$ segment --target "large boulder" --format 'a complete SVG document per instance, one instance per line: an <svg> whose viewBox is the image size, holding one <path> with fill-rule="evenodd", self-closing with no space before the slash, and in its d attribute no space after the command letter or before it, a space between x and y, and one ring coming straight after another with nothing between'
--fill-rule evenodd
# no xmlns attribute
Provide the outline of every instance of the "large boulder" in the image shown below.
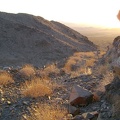
<svg viewBox="0 0 120 120"><path fill-rule="evenodd" d="M83 106L88 105L88 104L93 102L93 96L94 96L91 92L86 89L85 89L78 85L75 85L72 89L70 96L70 97L69 101L71 105L76 106Z"/></svg>
<svg viewBox="0 0 120 120"><path fill-rule="evenodd" d="M114 101L116 98L115 97L119 95L120 97L120 79L117 77L115 77L112 82L112 83L109 84L105 86L107 99L112 103L116 102ZM116 100L116 101L117 101L118 100Z"/></svg>

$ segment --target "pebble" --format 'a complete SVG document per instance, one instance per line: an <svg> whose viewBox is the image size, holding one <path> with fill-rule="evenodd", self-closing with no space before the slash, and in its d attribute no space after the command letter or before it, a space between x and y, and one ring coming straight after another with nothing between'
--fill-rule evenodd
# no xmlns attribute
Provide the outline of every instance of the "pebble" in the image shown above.
<svg viewBox="0 0 120 120"><path fill-rule="evenodd" d="M76 116L71 120L84 120L84 117L82 115L78 115Z"/></svg>
<svg viewBox="0 0 120 120"><path fill-rule="evenodd" d="M4 97L3 99L2 97L1 101L5 101Z"/></svg>
<svg viewBox="0 0 120 120"><path fill-rule="evenodd" d="M7 104L10 105L11 105L11 101L7 101Z"/></svg>
<svg viewBox="0 0 120 120"><path fill-rule="evenodd" d="M0 88L0 93L3 94L3 92Z"/></svg>
<svg viewBox="0 0 120 120"><path fill-rule="evenodd" d="M112 113L110 112L108 112L108 117L111 118L112 117Z"/></svg>
<svg viewBox="0 0 120 120"><path fill-rule="evenodd" d="M23 101L24 106L25 105L28 105L29 103L29 101Z"/></svg>
<svg viewBox="0 0 120 120"><path fill-rule="evenodd" d="M92 109L94 111L99 110L99 107L93 106Z"/></svg>
<svg viewBox="0 0 120 120"><path fill-rule="evenodd" d="M26 120L27 119L27 115L25 113L22 117Z"/></svg>
<svg viewBox="0 0 120 120"><path fill-rule="evenodd" d="M69 114L66 116L67 120L68 120L71 119L69 120L73 119L73 118L72 114Z"/></svg>

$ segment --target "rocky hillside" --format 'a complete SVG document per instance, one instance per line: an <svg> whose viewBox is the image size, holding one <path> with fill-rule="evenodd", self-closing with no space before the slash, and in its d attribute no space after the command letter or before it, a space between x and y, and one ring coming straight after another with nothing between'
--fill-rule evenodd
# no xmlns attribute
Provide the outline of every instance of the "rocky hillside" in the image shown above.
<svg viewBox="0 0 120 120"><path fill-rule="evenodd" d="M113 70L114 77L112 81L112 82L105 86L106 90L105 96L106 94L106 100L110 103L112 107L111 110L107 110L110 111L112 116L106 120L110 119L108 120L119 120L120 118L120 36L119 36L114 39L114 40L111 48L109 48L102 62L103 64L107 64L111 70L112 72ZM102 120L104 120L104 118L99 119Z"/></svg>
<svg viewBox="0 0 120 120"><path fill-rule="evenodd" d="M112 105L112 110L114 118L119 119L120 119L120 36L119 36L115 38L113 42L113 46L112 49L111 49L107 52L109 53L108 56L111 61L111 65L113 69L114 74L114 78L111 84L107 85L106 88L106 94L107 98Z"/></svg>
<svg viewBox="0 0 120 120"><path fill-rule="evenodd" d="M66 26L58 22L45 20L44 18L27 14L21 14L23 13L17 14L12 14L0 12L0 56L1 54L0 61L0 66L4 67L5 66L14 66L26 64L32 64L36 66L42 66L49 63L50 62L54 62L61 59L65 58L71 55L76 51L91 51L96 50L96 46L91 42L89 41L87 37L86 37Z"/></svg>

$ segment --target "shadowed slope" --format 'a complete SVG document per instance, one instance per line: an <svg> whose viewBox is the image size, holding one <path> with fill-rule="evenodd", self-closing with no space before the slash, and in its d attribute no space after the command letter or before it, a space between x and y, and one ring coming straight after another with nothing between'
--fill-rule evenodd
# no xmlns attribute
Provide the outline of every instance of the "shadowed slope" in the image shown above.
<svg viewBox="0 0 120 120"><path fill-rule="evenodd" d="M91 51L96 49L96 46L92 43L86 37L75 31L61 24L56 22L52 22L48 21L41 17L25 14L19 13L21 14L12 14L0 12L0 55L1 53L0 61L0 65L14 65L14 66L18 65L22 65L27 63L32 64L38 66L42 66L47 63L56 61L64 58L67 57L72 54L76 51Z"/></svg>

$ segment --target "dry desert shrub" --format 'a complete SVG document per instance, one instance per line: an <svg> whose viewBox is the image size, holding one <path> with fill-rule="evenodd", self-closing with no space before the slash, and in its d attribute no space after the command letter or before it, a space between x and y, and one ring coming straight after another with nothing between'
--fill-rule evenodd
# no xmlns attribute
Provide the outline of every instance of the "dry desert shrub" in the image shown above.
<svg viewBox="0 0 120 120"><path fill-rule="evenodd" d="M74 78L81 75L80 74L79 72L78 72L71 72L70 78Z"/></svg>
<svg viewBox="0 0 120 120"><path fill-rule="evenodd" d="M89 67L85 67L85 72L83 72L87 75L91 75L92 73L92 69Z"/></svg>
<svg viewBox="0 0 120 120"><path fill-rule="evenodd" d="M10 83L14 83L14 81L12 77L9 73L5 72L1 72L0 75L0 85L6 85Z"/></svg>
<svg viewBox="0 0 120 120"><path fill-rule="evenodd" d="M50 80L50 77L45 73L44 69L38 69L40 70L36 70L36 76L40 77L42 79Z"/></svg>
<svg viewBox="0 0 120 120"><path fill-rule="evenodd" d="M83 63L82 57L80 53L81 52L77 52L72 55L74 56L69 57L66 63L65 64L64 68L63 68L66 73L71 73L75 71L80 71L82 65L83 67L84 65L84 61Z"/></svg>
<svg viewBox="0 0 120 120"><path fill-rule="evenodd" d="M100 57L101 57L107 53L104 51L100 51Z"/></svg>
<svg viewBox="0 0 120 120"><path fill-rule="evenodd" d="M68 59L76 61L77 63L77 61L81 61L82 56L83 57L80 53L81 52L76 52L72 55L74 56L72 56Z"/></svg>
<svg viewBox="0 0 120 120"><path fill-rule="evenodd" d="M77 52L73 54L76 56L85 56L94 57L96 55L92 52Z"/></svg>
<svg viewBox="0 0 120 120"><path fill-rule="evenodd" d="M72 78L73 77L76 77L80 75L81 74L90 74L92 73L92 69L89 68L92 67L94 65L95 61L95 54L92 52L75 52L73 56L69 57L63 69L65 72L66 73L70 74Z"/></svg>
<svg viewBox="0 0 120 120"><path fill-rule="evenodd" d="M72 71L70 75L70 78L74 78L80 76L80 74L85 74L85 68L83 67L80 68L75 71Z"/></svg>
<svg viewBox="0 0 120 120"><path fill-rule="evenodd" d="M47 80L39 79L41 78L36 78L30 81L27 81L23 84L21 88L22 88L22 93L25 97L29 97L36 98L38 97L47 95L48 97L51 93L52 95L52 86Z"/></svg>
<svg viewBox="0 0 120 120"><path fill-rule="evenodd" d="M87 67L91 66L91 68L94 64L96 60L93 58L86 60L86 62L85 66Z"/></svg>
<svg viewBox="0 0 120 120"><path fill-rule="evenodd" d="M64 108L57 105L56 107L56 105L44 104L40 104L36 107L33 107L33 105L31 110L30 108L30 116L26 115L26 117L24 114L23 119L24 120L62 120L67 113L67 110Z"/></svg>
<svg viewBox="0 0 120 120"><path fill-rule="evenodd" d="M55 64L50 64L52 65L48 65L48 66L43 69L45 70L42 70L40 74L41 74L42 77L46 77L44 76L48 77L53 74L55 75L59 74L60 71Z"/></svg>
<svg viewBox="0 0 120 120"><path fill-rule="evenodd" d="M72 66L76 64L76 61L73 59L69 58L66 63L63 69L64 69L66 73L68 73L72 71Z"/></svg>
<svg viewBox="0 0 120 120"><path fill-rule="evenodd" d="M25 77L31 77L35 75L35 68L31 65L25 65L21 68L23 69L20 69L19 73L21 73L19 74Z"/></svg>

